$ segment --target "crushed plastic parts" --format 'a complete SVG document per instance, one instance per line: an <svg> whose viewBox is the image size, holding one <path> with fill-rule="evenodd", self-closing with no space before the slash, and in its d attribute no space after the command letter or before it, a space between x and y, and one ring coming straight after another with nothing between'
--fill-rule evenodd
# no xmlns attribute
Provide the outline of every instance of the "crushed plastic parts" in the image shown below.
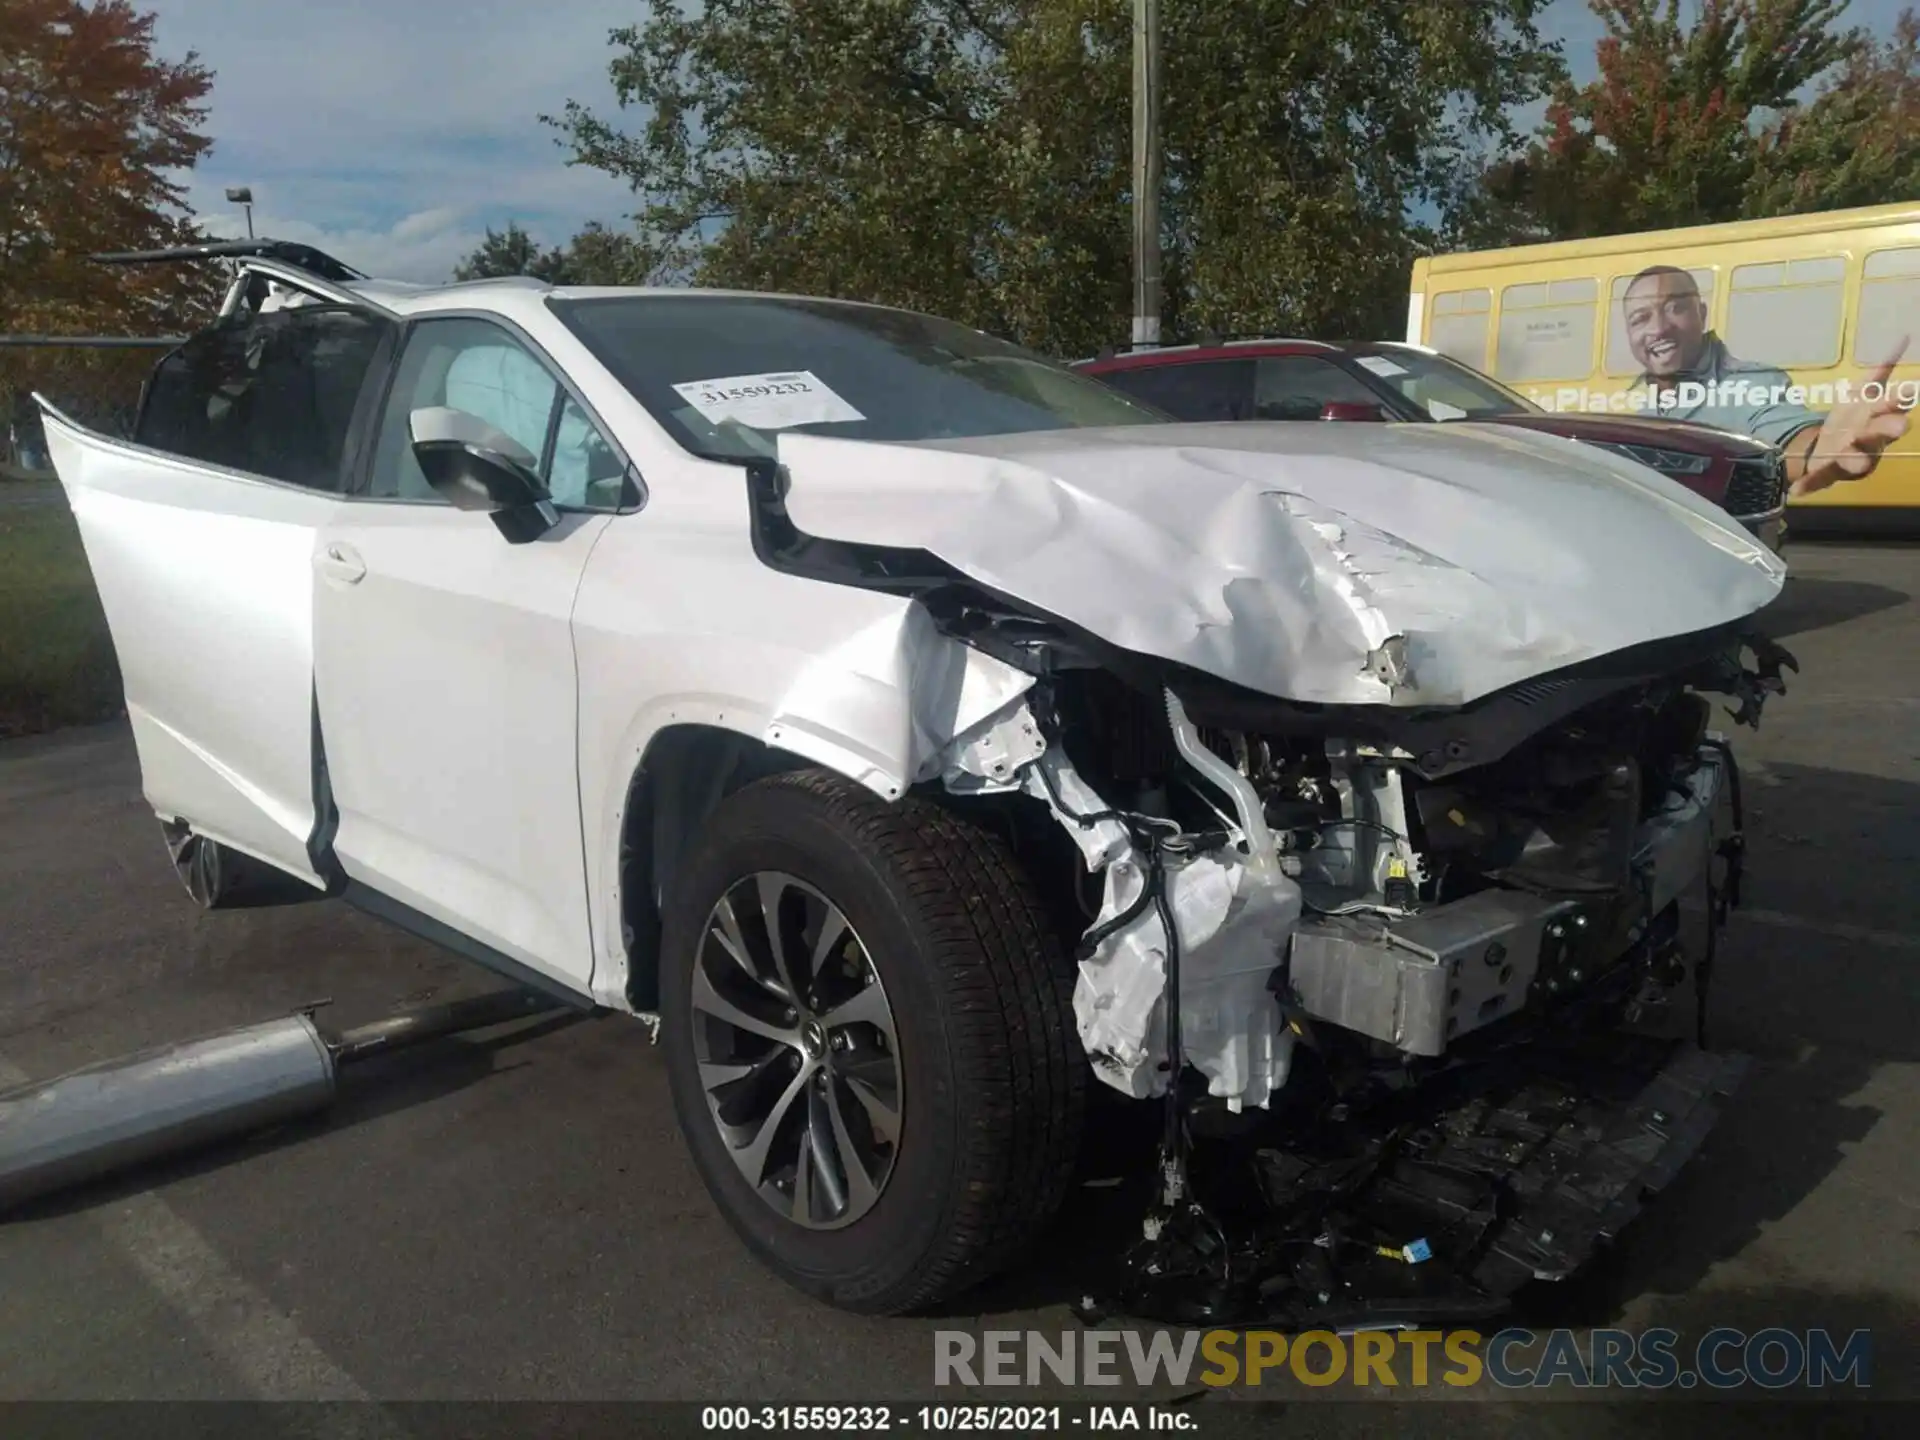
<svg viewBox="0 0 1920 1440"><path fill-rule="evenodd" d="M1614 1034L1574 1043L1540 1043L1469 1064L1441 1080L1360 1108L1332 1107L1311 1122L1286 1124L1285 1145L1204 1143L1190 1153L1193 1196L1171 1213L1150 1219L1145 1237L1121 1261L1108 1292L1082 1302L1084 1319L1126 1316L1163 1323L1338 1329L1410 1326L1483 1319L1502 1313L1528 1281L1565 1279L1583 1267L1697 1151L1747 1067L1745 1057L1713 1055L1677 1042Z"/></svg>
<svg viewBox="0 0 1920 1440"><path fill-rule="evenodd" d="M1089 867L1108 866L1108 903L1082 940L1080 998L1112 994L1129 1025L1156 1013L1167 1023L1164 1049L1145 1051L1140 1095L1162 1096L1166 1121L1138 1238L1079 1309L1090 1323L1117 1316L1156 1323L1349 1330L1475 1322L1505 1313L1530 1282L1565 1280L1588 1265L1699 1150L1748 1061L1706 1050L1709 989L1721 931L1740 895L1746 822L1735 753L1721 737L1706 734L1645 798L1625 793L1642 818L1617 853L1620 883L1578 890L1492 888L1443 904L1357 916L1298 908L1298 888L1278 874L1265 882L1292 890L1296 904L1275 932L1242 925L1259 952L1284 1055L1252 1081L1218 1041L1196 1051L1181 1025L1195 1014L1188 962L1205 947L1203 917L1168 881L1169 862L1255 869L1233 842L1265 832L1244 804L1219 837L1157 832L1138 816L1070 810L1052 777L1039 785L1058 819L1086 830L1102 819L1125 823L1133 854L1082 842ZM1760 672L1728 678L1747 725L1792 658L1760 646ZM1693 1044L1644 1032L1690 975L1699 1027ZM1128 960L1138 995L1103 987L1095 957L1130 936L1156 963ZM1689 961L1680 926L1684 895L1706 893L1705 947ZM1233 771L1202 755L1192 767L1234 799ZM1076 1006L1097 1069L1103 1012ZM1142 872L1129 893L1114 877L1130 858ZM1168 706L1176 740L1185 722L1177 701ZM1484 960L1501 984L1464 971ZM1434 1000L1427 970L1445 977Z"/></svg>

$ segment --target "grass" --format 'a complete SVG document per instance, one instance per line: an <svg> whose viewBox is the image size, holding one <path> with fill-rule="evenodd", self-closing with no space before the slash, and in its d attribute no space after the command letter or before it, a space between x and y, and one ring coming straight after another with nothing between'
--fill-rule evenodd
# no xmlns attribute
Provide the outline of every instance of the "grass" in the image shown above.
<svg viewBox="0 0 1920 1440"><path fill-rule="evenodd" d="M0 737L11 737L104 720L121 713L124 704L121 681L107 626L74 519L63 502L25 505L0 502Z"/></svg>

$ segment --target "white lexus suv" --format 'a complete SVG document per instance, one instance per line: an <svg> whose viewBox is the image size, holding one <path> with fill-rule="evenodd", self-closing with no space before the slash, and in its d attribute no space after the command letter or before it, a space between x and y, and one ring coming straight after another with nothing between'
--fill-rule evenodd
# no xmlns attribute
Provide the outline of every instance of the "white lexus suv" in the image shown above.
<svg viewBox="0 0 1920 1440"><path fill-rule="evenodd" d="M1704 965L1678 941L1680 899L1706 886L1717 924L1738 874L1731 751L1707 730L1709 691L1755 712L1786 658L1746 626L1781 589L1782 564L1718 509L1650 470L1564 439L1481 425L1179 424L1112 389L958 323L847 301L695 290L558 289L527 279L419 287L370 280L302 246L234 241L146 259L234 264L223 316L157 365L130 438L89 432L41 401L51 457L76 514L119 658L144 787L192 895L216 906L264 867L335 894L571 1003L655 1021L689 1152L727 1220L775 1272L835 1305L877 1313L926 1307L1005 1267L1058 1209L1073 1178L1091 1093L1164 1107L1167 1136L1147 1184L1143 1286L1175 1274L1218 1315L1284 1294L1323 1315L1325 1279L1295 1275L1273 1235L1293 1227L1360 1292L1363 1268L1398 1244L1452 1292L1498 1298L1522 1278L1567 1271L1695 1143L1726 1076L1690 1047L1659 1052L1632 1095L1665 1097L1628 1161L1550 1117L1613 1101L1545 1057L1627 1033ZM1528 1228L1546 1191L1527 1167L1557 1144L1558 1206L1579 1190L1592 1215ZM1531 1115L1535 1142L1457 1148L1503 1115ZM1556 1112L1514 1098L1552 1073L1572 1097ZM1566 1179L1565 1154L1586 1155L1591 1184Z"/></svg>

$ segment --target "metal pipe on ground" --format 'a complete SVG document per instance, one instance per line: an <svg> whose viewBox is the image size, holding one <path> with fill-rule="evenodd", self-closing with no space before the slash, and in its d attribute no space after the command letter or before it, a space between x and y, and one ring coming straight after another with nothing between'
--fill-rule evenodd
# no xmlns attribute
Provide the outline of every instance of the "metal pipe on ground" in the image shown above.
<svg viewBox="0 0 1920 1440"><path fill-rule="evenodd" d="M561 1009L556 1002L535 992L513 988L403 1013L334 1036L325 1033L304 1013L87 1067L0 1094L0 1211L124 1169L321 1112L336 1099L339 1067L447 1036Z"/></svg>

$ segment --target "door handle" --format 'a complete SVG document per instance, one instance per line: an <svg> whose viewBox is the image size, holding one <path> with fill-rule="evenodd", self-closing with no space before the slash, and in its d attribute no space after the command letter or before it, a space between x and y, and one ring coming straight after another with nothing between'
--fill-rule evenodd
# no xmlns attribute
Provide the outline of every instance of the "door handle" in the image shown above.
<svg viewBox="0 0 1920 1440"><path fill-rule="evenodd" d="M346 584L355 584L365 577L367 567L357 551L349 545L337 541L325 543L316 559L316 566L328 578Z"/></svg>

